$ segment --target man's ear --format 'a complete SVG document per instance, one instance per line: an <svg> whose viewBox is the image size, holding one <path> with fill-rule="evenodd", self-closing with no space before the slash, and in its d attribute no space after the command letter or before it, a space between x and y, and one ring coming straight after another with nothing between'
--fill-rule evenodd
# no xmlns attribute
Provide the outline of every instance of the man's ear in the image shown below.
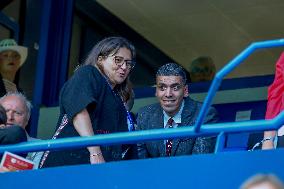
<svg viewBox="0 0 284 189"><path fill-rule="evenodd" d="M184 90L184 97L188 97L189 95L188 85L185 85Z"/></svg>

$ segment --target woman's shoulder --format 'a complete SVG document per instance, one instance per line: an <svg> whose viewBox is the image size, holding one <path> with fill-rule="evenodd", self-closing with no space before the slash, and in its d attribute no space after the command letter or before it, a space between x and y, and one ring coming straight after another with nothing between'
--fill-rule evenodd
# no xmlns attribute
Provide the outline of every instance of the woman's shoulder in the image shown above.
<svg viewBox="0 0 284 189"><path fill-rule="evenodd" d="M63 87L62 87L61 91L69 90L73 90L75 88L81 88L92 83L98 83L101 81L98 71L96 71L97 69L93 66L89 65L80 66L79 68L76 69L76 70L70 78L65 82Z"/></svg>
<svg viewBox="0 0 284 189"><path fill-rule="evenodd" d="M91 65L81 65L83 66L78 66L80 67L76 69L74 73L74 74L77 73L83 73L81 72L85 73L88 72L97 74L98 73L99 73L96 67Z"/></svg>
<svg viewBox="0 0 284 189"><path fill-rule="evenodd" d="M74 73L72 77L74 78L72 79L81 78L79 79L84 79L84 80L88 78L90 79L94 79L95 78L99 80L103 79L102 78L102 75L100 73L97 68L91 65L82 65L84 66L80 66Z"/></svg>

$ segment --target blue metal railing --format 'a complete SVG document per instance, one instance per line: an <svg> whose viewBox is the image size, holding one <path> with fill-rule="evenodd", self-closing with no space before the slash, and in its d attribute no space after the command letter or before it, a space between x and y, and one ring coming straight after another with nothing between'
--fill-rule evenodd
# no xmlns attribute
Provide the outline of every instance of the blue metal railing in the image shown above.
<svg viewBox="0 0 284 189"><path fill-rule="evenodd" d="M214 96L215 96L216 92L219 87L221 83L223 78L228 74L235 68L242 63L244 59L248 57L251 53L258 49L272 47L277 47L284 46L284 39L280 39L276 40L272 40L261 42L257 42L253 43L249 46L231 61L223 68L217 73L211 85L208 93L202 107L197 119L195 126L195 131L198 132L204 120L205 116L207 113L208 109L212 102Z"/></svg>
<svg viewBox="0 0 284 189"><path fill-rule="evenodd" d="M16 152L41 151L46 150L53 150L84 147L88 146L121 144L130 143L136 143L140 141L144 141L164 139L175 138L182 138L202 136L215 136L221 133L218 138L222 139L222 136L226 133L234 133L254 131L276 130L282 126L284 122L284 111L272 120L259 120L238 122L226 123L206 124L201 127L202 123L213 98L220 84L223 77L230 72L246 58L251 53L256 49L262 48L284 46L284 39L253 43L245 50L221 70L217 74L213 81L208 94L202 107L195 126L193 127L182 127L175 129L168 130L162 129L129 132L110 134L98 135L90 137L77 137L52 140L29 142L12 145L0 146L0 154L5 151ZM218 139L216 149L220 148L224 143Z"/></svg>
<svg viewBox="0 0 284 189"><path fill-rule="evenodd" d="M270 120L259 120L238 122L226 123L206 124L202 126L201 130L197 134L194 130L194 127L181 127L174 129L157 129L140 131L128 132L123 132L119 133L98 135L89 137L79 137L65 138L53 140L46 140L31 142L26 142L18 144L1 146L0 149L0 154L6 151L15 152L39 151L48 150L53 150L73 148L77 148L89 146L102 145L110 145L124 143L122 144L131 143L136 143L140 141L146 141L163 139L176 138L182 138L202 136L217 136L220 132L227 133L234 133L254 131L272 130L276 130L283 125L284 121L284 111L274 119Z"/></svg>

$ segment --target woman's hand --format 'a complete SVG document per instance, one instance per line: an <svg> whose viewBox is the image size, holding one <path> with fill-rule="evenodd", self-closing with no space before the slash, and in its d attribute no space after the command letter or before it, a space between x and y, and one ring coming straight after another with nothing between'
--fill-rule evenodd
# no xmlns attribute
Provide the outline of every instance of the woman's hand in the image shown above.
<svg viewBox="0 0 284 189"><path fill-rule="evenodd" d="M100 153L94 154L90 154L90 163L92 164L96 164L105 163L104 157L103 156L101 152Z"/></svg>
<svg viewBox="0 0 284 189"><path fill-rule="evenodd" d="M79 134L81 136L94 136L94 132L92 126L91 120L88 111L85 109L82 110L82 111L77 114L76 115L73 119L73 124L76 130ZM89 146L91 147L87 147L87 148L90 153L90 163L93 164L104 163L105 161L102 154L99 146Z"/></svg>

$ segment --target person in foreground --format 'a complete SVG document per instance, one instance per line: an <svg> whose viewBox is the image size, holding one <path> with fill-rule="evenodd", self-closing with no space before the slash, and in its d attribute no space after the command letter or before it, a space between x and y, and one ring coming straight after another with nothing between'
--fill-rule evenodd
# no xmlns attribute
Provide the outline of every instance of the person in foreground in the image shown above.
<svg viewBox="0 0 284 189"><path fill-rule="evenodd" d="M127 131L131 131L134 126L129 114L126 109L125 104L131 97L132 89L130 86L129 75L135 65L135 58L136 54L134 46L127 40L121 37L110 37L104 39L96 44L91 51L83 65L77 69L72 77L66 82L61 90L60 97L60 115L57 130L52 139L79 136L93 136L99 134L103 134ZM118 145L114 146L92 146L81 149L74 149L54 152L56 151L45 152L41 162L41 167L49 167L80 164L94 164L103 163L107 161L114 161L122 159L123 150L123 145Z"/></svg>
<svg viewBox="0 0 284 189"><path fill-rule="evenodd" d="M184 126L193 126L196 120L202 104L193 100L189 96L186 75L182 67L174 63L168 63L159 68L156 74L156 96L159 102L142 108L138 111L137 126L137 130L145 130L163 128L167 129L170 128L174 128ZM169 156L186 155L204 153L209 153L214 151L215 141L216 137L197 137L199 138L178 139L172 140L152 141L138 144L138 158L158 157ZM210 123L217 122L218 118L216 108L210 107L204 123Z"/></svg>

